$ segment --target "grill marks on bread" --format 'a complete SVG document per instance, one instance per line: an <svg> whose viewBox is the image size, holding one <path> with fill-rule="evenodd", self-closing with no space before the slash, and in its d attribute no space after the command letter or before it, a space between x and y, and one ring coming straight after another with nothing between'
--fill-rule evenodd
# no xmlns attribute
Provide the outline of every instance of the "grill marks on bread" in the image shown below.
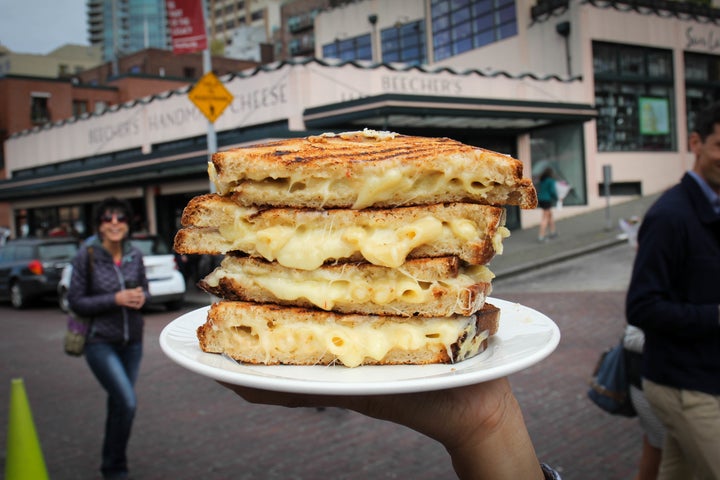
<svg viewBox="0 0 720 480"><path fill-rule="evenodd" d="M210 176L221 194L237 192L245 205L308 208L344 208L391 207L403 205L423 205L446 202L473 202L494 205L519 205L524 208L535 208L537 200L531 180L522 176L522 163L512 157L444 138L429 138L398 135L386 136L367 131L278 141L251 147L241 147L214 154L208 167Z"/></svg>

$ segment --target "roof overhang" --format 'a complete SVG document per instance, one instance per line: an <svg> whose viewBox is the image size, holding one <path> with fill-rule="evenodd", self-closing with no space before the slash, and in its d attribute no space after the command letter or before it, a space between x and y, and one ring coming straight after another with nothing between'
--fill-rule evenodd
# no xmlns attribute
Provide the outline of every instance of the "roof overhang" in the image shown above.
<svg viewBox="0 0 720 480"><path fill-rule="evenodd" d="M553 103L470 98L439 97L386 94L306 109L302 115L307 128L332 128L341 125L354 125L379 129L415 129L426 128L497 130L520 133L551 124L588 121L597 117L598 113L592 105L569 103Z"/></svg>

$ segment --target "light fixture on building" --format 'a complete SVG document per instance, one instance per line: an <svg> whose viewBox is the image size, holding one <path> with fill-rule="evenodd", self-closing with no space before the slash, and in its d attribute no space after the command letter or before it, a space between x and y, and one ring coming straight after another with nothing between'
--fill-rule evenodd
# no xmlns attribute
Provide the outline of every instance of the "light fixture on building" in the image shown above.
<svg viewBox="0 0 720 480"><path fill-rule="evenodd" d="M378 14L368 14L368 22L372 25L371 44L371 55L373 63L378 63L380 58L378 46L377 31L376 25L378 20Z"/></svg>
<svg viewBox="0 0 720 480"><path fill-rule="evenodd" d="M560 35L565 38L566 60L567 75L571 77L571 57L570 50L569 37L571 29L571 25L569 21L565 21L557 24L556 27L556 32Z"/></svg>

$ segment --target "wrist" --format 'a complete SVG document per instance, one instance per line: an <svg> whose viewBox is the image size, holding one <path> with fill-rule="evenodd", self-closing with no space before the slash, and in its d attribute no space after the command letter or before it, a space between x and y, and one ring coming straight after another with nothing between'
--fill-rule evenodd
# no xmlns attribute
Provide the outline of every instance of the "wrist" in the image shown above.
<svg viewBox="0 0 720 480"><path fill-rule="evenodd" d="M483 408L493 410L477 422L467 421L468 429L462 430L455 436L444 444L452 459L454 469L460 479L489 478L505 478L544 479L545 477L538 460L523 418L520 407L506 380L503 393L490 397L486 396L483 400Z"/></svg>

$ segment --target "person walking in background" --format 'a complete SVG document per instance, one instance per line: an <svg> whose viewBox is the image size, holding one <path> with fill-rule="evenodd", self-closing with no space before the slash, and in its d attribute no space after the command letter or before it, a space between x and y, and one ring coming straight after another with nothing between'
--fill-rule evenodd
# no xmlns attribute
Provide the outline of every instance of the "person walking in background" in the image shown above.
<svg viewBox="0 0 720 480"><path fill-rule="evenodd" d="M656 480L658 476L665 433L664 427L652 410L643 392L641 382L642 354L644 347L644 335L641 329L627 324L622 344L628 353L628 372L630 383L630 398L638 416L639 422L643 431L642 448L638 471L635 480Z"/></svg>
<svg viewBox="0 0 720 480"><path fill-rule="evenodd" d="M694 478L699 480L720 479L720 335L720 148L720 102L697 114L695 127L689 137L689 146L695 157L694 167L682 177L681 181L663 194L647 212L639 229L638 248L626 302L627 322L642 329L645 335L642 371L644 393L651 406L666 428L659 476L661 480Z"/></svg>
<svg viewBox="0 0 720 480"><path fill-rule="evenodd" d="M129 243L131 208L127 202L114 198L108 198L97 206L94 219L97 236L84 246L73 261L73 270L68 295L70 308L79 315L93 319L85 348L86 361L98 381L108 394L104 439L102 449L101 471L105 479L116 479L127 478L128 472L126 451L136 408L134 385L138 375L142 354L142 342L144 322L140 311L149 296L148 286L141 252ZM88 267L88 257L93 261Z"/></svg>
<svg viewBox="0 0 720 480"><path fill-rule="evenodd" d="M552 209L558 200L558 196L556 184L553 174L552 168L547 167L540 176L537 194L538 201L538 205L542 210L542 215L539 230L538 241L543 242L550 238L555 238L557 235Z"/></svg>

